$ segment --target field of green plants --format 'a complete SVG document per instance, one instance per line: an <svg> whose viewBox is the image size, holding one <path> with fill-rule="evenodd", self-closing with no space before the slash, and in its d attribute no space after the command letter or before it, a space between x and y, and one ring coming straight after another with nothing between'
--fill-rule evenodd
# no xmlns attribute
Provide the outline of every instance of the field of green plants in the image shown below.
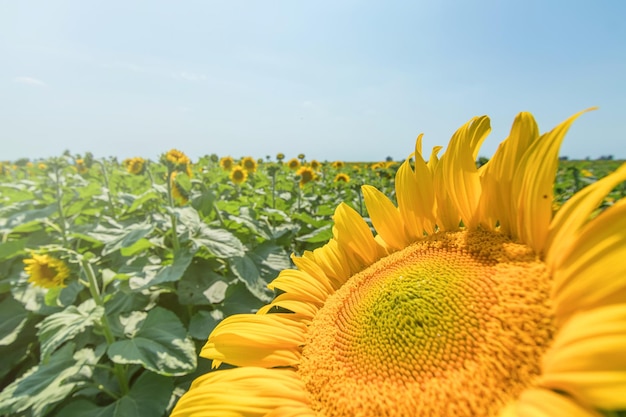
<svg viewBox="0 0 626 417"><path fill-rule="evenodd" d="M360 190L362 184L372 184L390 196L394 196L394 176L399 162L355 163L306 161L304 154L287 161L281 154L263 159L208 156L192 162L181 152L172 149L153 162L138 157L122 161L67 154L49 160L2 162L0 168L0 415L31 416L166 416L194 378L210 370L210 362L197 356L211 330L224 316L254 311L275 296L266 286L283 269L293 267L289 256L322 246L332 235L332 213L342 200L367 217ZM554 206L555 210L578 190L616 169L621 161L562 161L556 178ZM624 185L606 197L604 208L626 194Z"/></svg>

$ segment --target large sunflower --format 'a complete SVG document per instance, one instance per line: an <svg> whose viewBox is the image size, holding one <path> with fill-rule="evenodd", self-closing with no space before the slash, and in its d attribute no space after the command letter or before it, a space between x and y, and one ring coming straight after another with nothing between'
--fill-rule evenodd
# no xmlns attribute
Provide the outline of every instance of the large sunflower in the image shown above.
<svg viewBox="0 0 626 417"><path fill-rule="evenodd" d="M176 406L172 416L315 416L597 416L597 410L626 408L626 262L626 198L598 214L595 210L609 192L626 179L626 165L572 197L553 217L551 207L560 143L578 113L542 136L531 114L521 112L515 120L510 134L487 164L477 170L475 163L479 147L491 129L488 117L475 117L454 134L444 155L438 159L438 146L425 164L422 159L421 136L417 140L414 169L406 160L396 174L397 207L375 187L363 186L367 210L378 235L373 236L367 223L352 209L343 203L335 211L333 237L325 246L293 259L298 269L283 271L270 285L279 295L256 314L234 315L223 320L211 334L200 355L214 360L214 367L224 362L239 368L211 372L197 379Z"/></svg>

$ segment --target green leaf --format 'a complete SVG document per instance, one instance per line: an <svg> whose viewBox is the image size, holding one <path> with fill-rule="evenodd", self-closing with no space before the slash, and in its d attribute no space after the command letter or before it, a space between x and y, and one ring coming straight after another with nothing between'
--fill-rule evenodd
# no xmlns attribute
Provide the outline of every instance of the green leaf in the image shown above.
<svg viewBox="0 0 626 417"><path fill-rule="evenodd" d="M189 332L192 337L199 340L206 340L211 332L222 319L224 316L222 312L218 310L214 310L210 311L200 311L194 315L191 319L189 327Z"/></svg>
<svg viewBox="0 0 626 417"><path fill-rule="evenodd" d="M180 280L178 284L177 291L179 302L184 305L207 305L216 303L220 303L223 299L223 293L220 299L219 290L220 286L227 287L227 284L223 281L224 277L207 269L205 262L194 262L189 268L185 274L184 279Z"/></svg>
<svg viewBox="0 0 626 417"><path fill-rule="evenodd" d="M84 287L80 282L76 281L72 281L65 287L56 287L49 289L45 295L45 301L46 305L51 306L55 306L64 307L73 304L76 299L77 295L81 292Z"/></svg>
<svg viewBox="0 0 626 417"><path fill-rule="evenodd" d="M108 355L113 362L123 364L140 364L145 368L158 374L170 376L184 375L194 370L197 364L195 347L192 341L186 337L186 330L176 315L172 312L160 307L155 307L148 314L144 322L131 340L123 340L113 343L108 350Z"/></svg>
<svg viewBox="0 0 626 417"><path fill-rule="evenodd" d="M145 223L132 226L123 229L124 232L106 243L102 253L104 255L111 253L119 249L132 247L136 242L143 238L154 229L154 225Z"/></svg>
<svg viewBox="0 0 626 417"><path fill-rule="evenodd" d="M6 227L13 230L15 232L21 227L25 226L31 222L35 221L39 222L40 220L48 217L52 214L56 212L57 208L57 204L52 204L48 206L40 209L26 210L18 212L9 217L6 222Z"/></svg>
<svg viewBox="0 0 626 417"><path fill-rule="evenodd" d="M123 256L129 257L146 250L154 246L152 242L145 238L141 238L134 243L130 246L126 247L122 247L120 251Z"/></svg>
<svg viewBox="0 0 626 417"><path fill-rule="evenodd" d="M28 239L24 238L25 239L14 240L5 242L0 244L0 261L12 258L24 253L24 248Z"/></svg>
<svg viewBox="0 0 626 417"><path fill-rule="evenodd" d="M228 260L233 274L239 278L246 286L250 292L260 300L268 303L271 299L273 294L267 287L267 282L264 281L261 276L261 272L252 258L247 255L240 257L234 257Z"/></svg>
<svg viewBox="0 0 626 417"><path fill-rule="evenodd" d="M4 346L9 345L15 341L28 319L28 311L24 308L22 304L18 302L11 297L4 299L0 304L0 346Z"/></svg>
<svg viewBox="0 0 626 417"><path fill-rule="evenodd" d="M157 200L160 198L158 194L153 190L149 190L139 196L135 199L130 207L127 212L131 213L135 211L142 205L147 202L151 200Z"/></svg>
<svg viewBox="0 0 626 417"><path fill-rule="evenodd" d="M97 323L103 315L104 311L103 307L97 306L93 300L89 299L77 307L72 305L60 312L51 315L45 318L39 325L38 335L41 343L41 356L42 360L49 356L52 352L64 343L70 340L83 331Z"/></svg>
<svg viewBox="0 0 626 417"><path fill-rule="evenodd" d="M222 229L212 229L204 225L203 224L199 237L190 238L196 245L204 247L212 254L221 258L227 258L244 255L245 251L244 247L240 240L229 231Z"/></svg>
<svg viewBox="0 0 626 417"><path fill-rule="evenodd" d="M90 377L92 367L98 360L91 349L86 349L73 353L74 347L73 343L68 343L52 355L48 360L32 368L21 377L5 388L0 394L0 414L15 415L30 409L32 417L43 417L57 403L63 400L72 393L74 389Z"/></svg>
<svg viewBox="0 0 626 417"><path fill-rule="evenodd" d="M328 224L321 227L307 234L299 236L296 240L301 242L318 243L323 242L327 242L333 237L332 230L332 225Z"/></svg>
<svg viewBox="0 0 626 417"><path fill-rule="evenodd" d="M84 399L80 399L71 403L59 411L58 415L65 417L82 417L86 416L95 417L158 417L164 415L174 388L172 379L146 371L137 379L131 388L129 393L114 403L104 407L100 407L93 403Z"/></svg>
<svg viewBox="0 0 626 417"><path fill-rule="evenodd" d="M129 283L131 289L137 291L145 289L152 286L167 282L172 282L177 281L181 278L192 261L194 253L183 249L180 251L175 253L174 258L174 262L170 265L164 266L156 273L147 273L143 276L140 277L136 276L130 278ZM152 267L149 271L153 271Z"/></svg>
<svg viewBox="0 0 626 417"><path fill-rule="evenodd" d="M229 285L221 310L223 311L225 317L235 314L244 313L250 313L255 311L266 303L261 301L256 296L252 295L247 286L242 282L236 282L236 283Z"/></svg>

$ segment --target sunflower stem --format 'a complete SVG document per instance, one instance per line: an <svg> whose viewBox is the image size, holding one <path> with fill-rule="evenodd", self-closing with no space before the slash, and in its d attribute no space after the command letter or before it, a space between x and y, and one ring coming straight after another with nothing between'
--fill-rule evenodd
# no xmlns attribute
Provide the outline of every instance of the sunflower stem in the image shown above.
<svg viewBox="0 0 626 417"><path fill-rule="evenodd" d="M103 178L104 182L107 192L107 197L109 205L113 218L116 219L117 217L115 207L112 199L111 192L108 175L106 168L103 162L97 160L93 162L95 162L99 165L103 174Z"/></svg>
<svg viewBox="0 0 626 417"><path fill-rule="evenodd" d="M179 251L180 247L180 244L177 233L177 219L173 211L175 207L174 202L172 191L172 185L171 183L173 171L170 169L168 169L167 180L167 186L168 202L171 209L169 214L171 221L172 243L175 253Z"/></svg>
<svg viewBox="0 0 626 417"><path fill-rule="evenodd" d="M89 262L83 258L80 261L81 266L88 280L88 286L90 293L96 304L104 309L100 322L107 345L110 346L115 342L115 338L113 334L106 314L106 310L104 306L104 302L101 295L100 290L93 268ZM122 396L126 395L129 391L129 387L124 367L120 364L114 363L114 367L113 370L119 384Z"/></svg>
<svg viewBox="0 0 626 417"><path fill-rule="evenodd" d="M62 200L63 193L61 187L60 167L58 164L55 168L55 179L56 191L57 209L59 214L60 222L61 236L65 247L68 247L67 232L67 227Z"/></svg>

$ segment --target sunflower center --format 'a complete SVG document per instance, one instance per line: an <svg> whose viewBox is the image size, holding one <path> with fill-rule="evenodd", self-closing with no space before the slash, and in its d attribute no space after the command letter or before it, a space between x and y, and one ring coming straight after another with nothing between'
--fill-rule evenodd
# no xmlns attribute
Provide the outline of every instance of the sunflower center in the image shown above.
<svg viewBox="0 0 626 417"><path fill-rule="evenodd" d="M298 372L307 385L315 411L327 416L371 415L416 416L492 416L533 382L540 372L541 357L551 342L554 329L549 298L551 280L544 265L528 247L509 241L500 234L482 231L437 234L384 258L350 279L328 300L312 322Z"/></svg>

